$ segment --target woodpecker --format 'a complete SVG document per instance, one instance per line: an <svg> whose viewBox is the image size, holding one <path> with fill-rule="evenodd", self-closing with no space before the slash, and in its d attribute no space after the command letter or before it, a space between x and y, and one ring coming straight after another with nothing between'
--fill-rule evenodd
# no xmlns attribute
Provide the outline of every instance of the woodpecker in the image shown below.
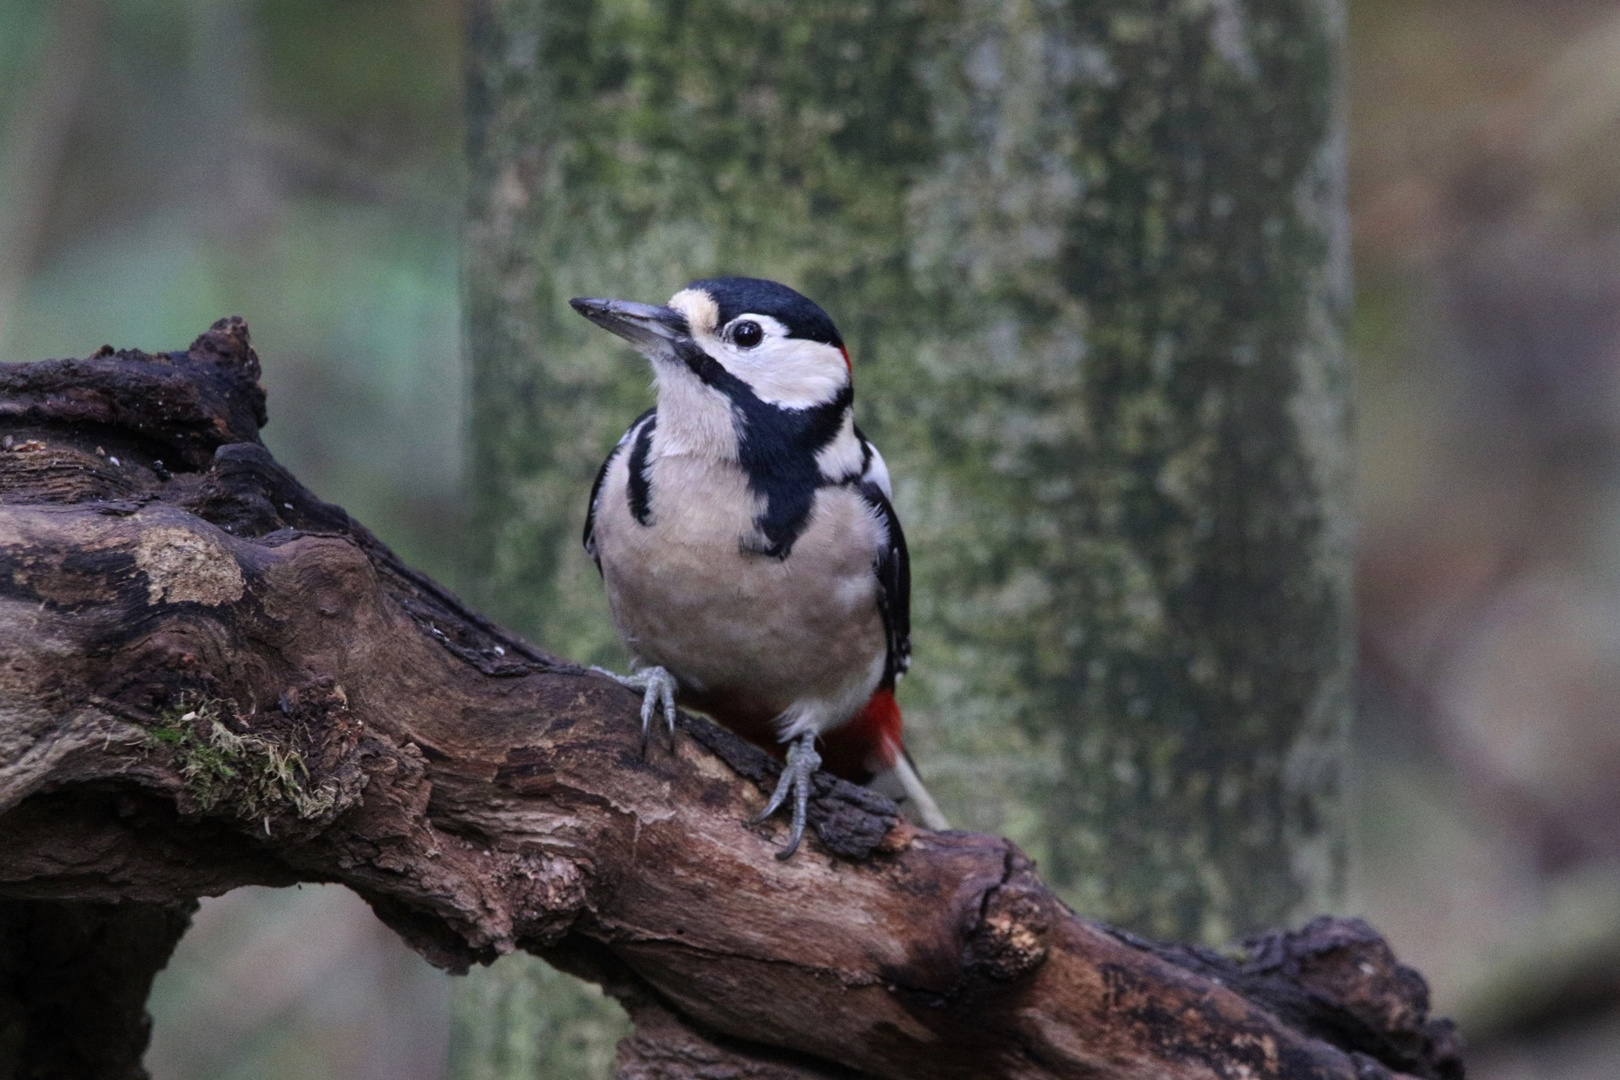
<svg viewBox="0 0 1620 1080"><path fill-rule="evenodd" d="M612 677L642 693L643 748L651 718L661 708L673 741L676 703L700 711L786 760L780 779L757 823L791 800L791 833L778 858L790 858L802 839L812 775L820 767L860 784L892 772L929 827L946 827L905 754L894 686L909 666L909 563L884 458L853 423L852 362L834 323L819 306L786 285L762 279L728 277L694 281L661 306L612 299L573 299L576 312L629 342L653 367L657 403L633 423L601 467L590 496L583 545L602 575L613 621L631 659L631 675Z"/></svg>

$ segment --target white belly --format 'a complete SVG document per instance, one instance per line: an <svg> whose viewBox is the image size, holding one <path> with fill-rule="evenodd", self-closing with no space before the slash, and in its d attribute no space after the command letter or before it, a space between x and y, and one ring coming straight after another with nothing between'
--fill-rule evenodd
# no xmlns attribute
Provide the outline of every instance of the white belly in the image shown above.
<svg viewBox="0 0 1620 1080"><path fill-rule="evenodd" d="M622 639L638 665L663 665L689 691L743 694L779 710L778 731L786 739L807 730L824 731L847 720L870 697L883 673L886 645L873 558L886 542L884 527L855 491L831 486L817 492L808 523L785 560L744 551L744 543L760 544L753 522L758 506L738 465L677 456L656 458L650 464L651 524L639 524L627 510L625 454L606 476L597 509L596 542L612 614Z"/></svg>

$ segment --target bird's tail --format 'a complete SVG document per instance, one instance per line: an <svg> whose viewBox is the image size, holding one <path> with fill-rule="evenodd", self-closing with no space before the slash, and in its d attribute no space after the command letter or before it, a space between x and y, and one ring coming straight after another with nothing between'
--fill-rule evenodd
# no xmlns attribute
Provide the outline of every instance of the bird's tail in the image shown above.
<svg viewBox="0 0 1620 1080"><path fill-rule="evenodd" d="M914 818L929 829L948 830L949 825L919 777L915 764L904 747L902 717L891 686L882 686L875 691L867 703L849 722L822 735L824 766L834 774L866 782L887 796L908 803Z"/></svg>
<svg viewBox="0 0 1620 1080"><path fill-rule="evenodd" d="M895 758L893 771L907 797L911 802L924 826L935 831L950 829L949 823L922 782L908 753L902 748Z"/></svg>

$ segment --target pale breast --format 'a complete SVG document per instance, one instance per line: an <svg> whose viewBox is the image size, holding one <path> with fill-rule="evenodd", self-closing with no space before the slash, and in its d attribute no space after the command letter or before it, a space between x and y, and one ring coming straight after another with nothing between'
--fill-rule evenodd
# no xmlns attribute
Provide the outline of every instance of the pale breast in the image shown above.
<svg viewBox="0 0 1620 1080"><path fill-rule="evenodd" d="M783 711L798 707L790 723L822 730L842 722L865 702L881 676L886 644L877 598L874 557L886 539L883 525L855 491L831 486L818 490L807 525L785 560L743 550L760 542L753 521L760 508L740 467L728 462L669 455L649 462L651 501L648 525L630 515L627 500L628 469L618 460L605 479L597 511L596 542L613 617L628 648L640 663L663 665L694 691L739 693Z"/></svg>

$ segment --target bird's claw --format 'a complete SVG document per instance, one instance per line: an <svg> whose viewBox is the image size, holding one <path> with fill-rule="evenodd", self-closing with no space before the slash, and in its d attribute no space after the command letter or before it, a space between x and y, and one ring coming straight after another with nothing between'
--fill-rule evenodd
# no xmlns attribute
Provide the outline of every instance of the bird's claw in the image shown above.
<svg viewBox="0 0 1620 1080"><path fill-rule="evenodd" d="M753 824L759 824L774 814L787 800L790 794L794 798L789 843L776 854L777 860L786 860L794 854L800 844L806 824L808 799L811 792L812 777L821 764L821 757L814 748L815 733L807 733L790 747L777 786L763 811L753 819Z"/></svg>
<svg viewBox="0 0 1620 1080"><path fill-rule="evenodd" d="M641 746L643 757L646 753L652 717L661 705L673 751L675 743L676 709L675 699L676 681L666 669L660 666L642 668L628 675L622 675L594 665L590 670L608 677L626 687L643 693L641 709Z"/></svg>

